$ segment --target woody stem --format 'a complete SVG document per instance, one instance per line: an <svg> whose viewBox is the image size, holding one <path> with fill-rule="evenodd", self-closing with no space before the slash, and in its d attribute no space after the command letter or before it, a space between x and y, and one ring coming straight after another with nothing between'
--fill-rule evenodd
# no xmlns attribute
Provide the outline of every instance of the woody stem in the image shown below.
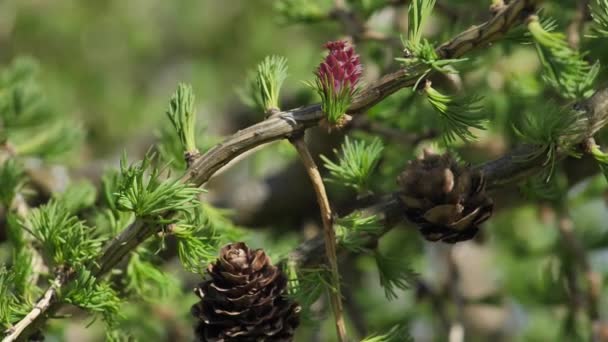
<svg viewBox="0 0 608 342"><path fill-rule="evenodd" d="M320 210L323 226L323 233L325 245L325 252L329 263L332 279L333 290L329 292L330 301L335 320L338 338L340 342L348 341L342 307L340 284L336 248L336 239L333 224L332 214L325 188L317 166L304 140L304 135L289 140L296 149L312 183Z"/></svg>

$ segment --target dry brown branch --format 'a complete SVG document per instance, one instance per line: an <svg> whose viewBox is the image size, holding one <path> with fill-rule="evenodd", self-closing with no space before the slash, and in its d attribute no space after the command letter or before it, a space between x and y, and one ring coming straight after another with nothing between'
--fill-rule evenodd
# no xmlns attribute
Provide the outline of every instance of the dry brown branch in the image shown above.
<svg viewBox="0 0 608 342"><path fill-rule="evenodd" d="M577 7L573 17L570 23L567 28L567 40L570 47L574 49L578 49L580 44L581 37L581 33L583 29L584 24L586 20L589 15L589 0L578 0L577 3Z"/></svg>
<svg viewBox="0 0 608 342"><path fill-rule="evenodd" d="M293 145L296 149L312 183L320 210L323 226L323 233L325 249L325 254L328 260L332 277L332 284L334 288L329 294L331 306L334 316L339 341L343 342L348 340L344 321L338 265L336 249L336 238L333 226L333 219L331 209L323 181L316 164L304 140L304 136L300 136L290 140Z"/></svg>

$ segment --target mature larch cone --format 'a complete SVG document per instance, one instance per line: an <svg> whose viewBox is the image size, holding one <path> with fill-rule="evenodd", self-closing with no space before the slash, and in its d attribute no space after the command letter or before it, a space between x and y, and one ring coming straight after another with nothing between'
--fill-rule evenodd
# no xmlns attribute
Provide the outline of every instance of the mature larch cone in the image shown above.
<svg viewBox="0 0 608 342"><path fill-rule="evenodd" d="M202 299L192 307L192 314L197 320L195 331L198 341L291 341L295 330L299 323L298 314L301 308L285 296L287 279L280 269L273 265L262 249L250 250L243 242L226 245L222 248L218 260L208 266L209 279L201 283L194 291Z"/></svg>
<svg viewBox="0 0 608 342"><path fill-rule="evenodd" d="M478 226L490 217L493 209L493 201L486 195L484 179L481 173L461 165L449 154L438 155L425 151L423 157L410 162L404 171L400 175L397 181L400 187L400 198L405 208L406 214L410 220L418 225L420 231L427 240L434 241L441 240L448 243L453 243L473 238L479 230Z"/></svg>

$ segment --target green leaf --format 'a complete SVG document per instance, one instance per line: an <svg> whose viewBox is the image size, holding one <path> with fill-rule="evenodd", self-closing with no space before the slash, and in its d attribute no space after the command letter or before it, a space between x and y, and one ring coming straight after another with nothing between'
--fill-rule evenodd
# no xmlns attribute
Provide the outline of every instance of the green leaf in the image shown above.
<svg viewBox="0 0 608 342"><path fill-rule="evenodd" d="M245 103L251 106L255 105L256 108L267 114L271 110L279 110L279 106L280 90L284 81L287 76L287 58L274 55L272 56L267 56L257 67L255 72L251 72L246 83L246 88L240 93Z"/></svg>
<svg viewBox="0 0 608 342"><path fill-rule="evenodd" d="M332 76L327 75L325 81L319 77L317 77L314 82L306 82L306 84L316 91L321 99L321 108L328 123L332 126L336 126L341 127L347 111L351 104L354 96L360 91L360 87L357 86L353 89L347 84L338 91L335 90L335 86L333 81L328 78ZM327 88L323 85L327 83Z"/></svg>
<svg viewBox="0 0 608 342"><path fill-rule="evenodd" d="M38 287L31 280L34 272L32 263L34 255L37 251L33 250L31 244L26 239L26 233L19 223L19 219L17 215L13 213L9 213L6 218L6 229L8 240L11 244L12 250L12 266L11 270L13 285L15 293L29 301L33 300L38 293Z"/></svg>
<svg viewBox="0 0 608 342"><path fill-rule="evenodd" d="M7 141L16 154L24 156L35 156L51 160L55 160L65 156L81 145L84 135L81 125L62 113L54 110L49 103L37 79L38 71L37 63L30 59L18 59L0 74L0 141Z"/></svg>
<svg viewBox="0 0 608 342"><path fill-rule="evenodd" d="M483 107L481 104L483 98L478 96L468 96L460 98L455 98L441 93L432 87L428 82L424 89L429 102L435 110L439 113L442 120L443 132L442 136L446 145L454 142L458 138L464 141L471 141L476 140L476 136L468 129L473 128L484 130L487 119L482 111Z"/></svg>
<svg viewBox="0 0 608 342"><path fill-rule="evenodd" d="M65 290L61 298L66 302L82 308L94 314L101 315L104 321L108 327L112 327L116 325L121 316L120 310L121 300L116 293L107 282L98 282L96 278L87 269L81 268L77 271L75 278Z"/></svg>
<svg viewBox="0 0 608 342"><path fill-rule="evenodd" d="M502 39L512 41L523 44L530 44L534 43L534 39L532 35L528 29L524 26L519 26L511 29ZM550 32L555 31L558 27L557 21L553 17L542 16L539 20L540 24L544 30ZM542 10L537 13L541 14Z"/></svg>
<svg viewBox="0 0 608 342"><path fill-rule="evenodd" d="M95 231L87 226L75 216L72 215L69 210L55 200L51 200L49 203L31 210L27 217L21 221L21 227L26 230L30 231L33 236L41 243L42 251L46 258L51 258L56 266L68 266L77 267L87 261L97 257L101 247L102 239L98 237Z"/></svg>
<svg viewBox="0 0 608 342"><path fill-rule="evenodd" d="M90 181L82 180L70 184L62 193L53 193L53 197L59 202L71 213L76 213L82 210L90 207L94 205L97 195L95 186Z"/></svg>
<svg viewBox="0 0 608 342"><path fill-rule="evenodd" d="M211 234L218 239L218 244L224 244L236 241L244 241L249 233L249 231L235 225L231 219L232 212L228 209L214 207L210 204L205 202L200 202L201 214L197 217L202 220L202 225L209 228L205 231L209 234Z"/></svg>
<svg viewBox="0 0 608 342"><path fill-rule="evenodd" d="M554 170L553 169L553 174L546 174L542 173L539 175L527 179L521 186L522 194L532 199L538 200L549 201L558 204L566 198L567 186L567 180L563 174Z"/></svg>
<svg viewBox="0 0 608 342"><path fill-rule="evenodd" d="M339 152L335 149L334 152L338 157L337 163L333 162L328 158L322 155L321 158L323 160L325 168L329 170L331 176L327 181L336 183L353 188L359 192L363 192L367 191L370 177L377 165L382 155L383 147L382 143L377 137L370 143L360 140L351 141L347 135Z"/></svg>
<svg viewBox="0 0 608 342"><path fill-rule="evenodd" d="M593 92L592 86L599 72L599 61L591 65L583 59L585 56L577 51L570 48L563 33L549 31L547 27L543 27L542 23L536 17L527 24L529 31L534 39L537 52L541 63L543 67L543 80L558 91L561 96L570 99L585 98L591 96Z"/></svg>
<svg viewBox="0 0 608 342"><path fill-rule="evenodd" d="M414 340L409 333L407 327L401 325L397 325L392 327L389 331L384 334L375 334L365 338L360 342L413 342Z"/></svg>
<svg viewBox="0 0 608 342"><path fill-rule="evenodd" d="M178 135L182 144L183 152L187 153L195 154L199 152L196 145L196 125L195 98L191 85L179 84L178 88L171 98L169 108L166 113L166 114Z"/></svg>
<svg viewBox="0 0 608 342"><path fill-rule="evenodd" d="M144 247L139 247L136 252L131 254L127 268L126 276L127 284L127 288L135 293L140 297L147 301L158 301L167 298L171 292L178 287L177 281L164 272L156 265L143 259L149 259L153 256Z"/></svg>
<svg viewBox="0 0 608 342"><path fill-rule="evenodd" d="M203 213L196 212L184 221L176 223L171 229L171 233L177 238L178 247L178 256L183 266L188 270L195 273L203 273L205 265L215 260L217 256L216 252L220 243L220 238L210 222L202 217Z"/></svg>
<svg viewBox="0 0 608 342"><path fill-rule="evenodd" d="M22 165L12 158L5 161L0 167L0 203L6 208L10 208L14 199L15 195L21 191L25 184L25 175Z"/></svg>
<svg viewBox="0 0 608 342"><path fill-rule="evenodd" d="M171 212L186 212L198 205L197 195L202 192L202 189L185 184L178 180L161 179L161 171L157 168L151 165L154 158L154 154L147 154L142 162L128 165L125 154L121 161L121 173L118 182L118 192L114 194L116 201L116 207L120 210L133 212L138 217L145 218L160 219L162 215Z"/></svg>
<svg viewBox="0 0 608 342"><path fill-rule="evenodd" d="M545 176L547 181L553 173L557 156L557 152L561 149L565 152L575 156L577 154L574 148L585 131L588 123L585 112L576 108L559 107L550 102L543 104L542 109L532 112L526 112L521 123L513 126L515 132L522 142L538 146L538 149L525 156L518 158L522 161L528 161L538 158L544 154L546 155L543 165L548 167Z"/></svg>
<svg viewBox="0 0 608 342"><path fill-rule="evenodd" d="M9 328L14 323L26 315L29 309L29 304L20 300L13 290L13 286L15 281L14 274L9 271L4 267L0 267L0 327L4 330Z"/></svg>
<svg viewBox="0 0 608 342"><path fill-rule="evenodd" d="M419 275L407 266L407 261L401 259L384 256L376 250L375 255L376 264L378 269L381 285L384 289L386 298L390 300L397 299L396 289L405 290L411 288L415 280Z"/></svg>
<svg viewBox="0 0 608 342"><path fill-rule="evenodd" d="M322 294L333 290L330 271L326 268L304 268L296 269L295 266L288 264L285 271L288 276L289 296L302 307L301 317L305 320L315 320L310 307L320 298Z"/></svg>
<svg viewBox="0 0 608 342"><path fill-rule="evenodd" d="M156 150L158 151L160 160L164 163L170 166L173 170L182 172L186 170L187 166L186 158L184 154L185 150L179 136L176 132L174 128L164 124L155 134L158 139L156 146ZM203 153L220 142L219 138L208 134L206 127L202 127L199 125L197 129L195 141L197 149L200 153Z"/></svg>
<svg viewBox="0 0 608 342"><path fill-rule="evenodd" d="M608 38L608 0L596 0L594 5L589 5L591 16L593 20L592 30L591 28L592 34L588 37L595 38Z"/></svg>
<svg viewBox="0 0 608 342"><path fill-rule="evenodd" d="M410 40L404 41L402 36L402 42L406 51L407 57L395 58L407 67L420 67L421 63L426 69L422 74L414 86L414 90L418 87L418 83L427 76L430 71L433 70L444 73L458 73L451 64L467 61L467 58L453 59L441 59L437 53L434 47L428 40L424 39L420 42L416 43Z"/></svg>
<svg viewBox="0 0 608 342"><path fill-rule="evenodd" d="M408 39L413 45L417 45L421 40L422 34L422 30L426 22L431 14L435 4L435 0L412 0L410 4L408 15L409 15L409 30Z"/></svg>
<svg viewBox="0 0 608 342"><path fill-rule="evenodd" d="M359 212L355 212L351 214L336 220L334 227L339 245L344 248L354 253L360 253L368 251L367 244L371 236L375 236L380 235L384 228L375 215L369 216L363 216L363 214Z"/></svg>

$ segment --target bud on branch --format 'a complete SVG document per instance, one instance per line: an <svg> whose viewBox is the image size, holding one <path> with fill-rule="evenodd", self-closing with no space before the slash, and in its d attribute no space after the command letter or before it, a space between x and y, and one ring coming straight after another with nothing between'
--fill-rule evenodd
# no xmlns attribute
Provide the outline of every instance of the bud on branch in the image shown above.
<svg viewBox="0 0 608 342"><path fill-rule="evenodd" d="M346 41L329 42L324 45L330 52L321 63L315 73L317 77L315 87L322 100L322 109L330 126L340 127L348 120L345 116L346 111L350 105L353 97L358 90L358 85L362 72L362 67L358 56L355 52L353 47Z"/></svg>

